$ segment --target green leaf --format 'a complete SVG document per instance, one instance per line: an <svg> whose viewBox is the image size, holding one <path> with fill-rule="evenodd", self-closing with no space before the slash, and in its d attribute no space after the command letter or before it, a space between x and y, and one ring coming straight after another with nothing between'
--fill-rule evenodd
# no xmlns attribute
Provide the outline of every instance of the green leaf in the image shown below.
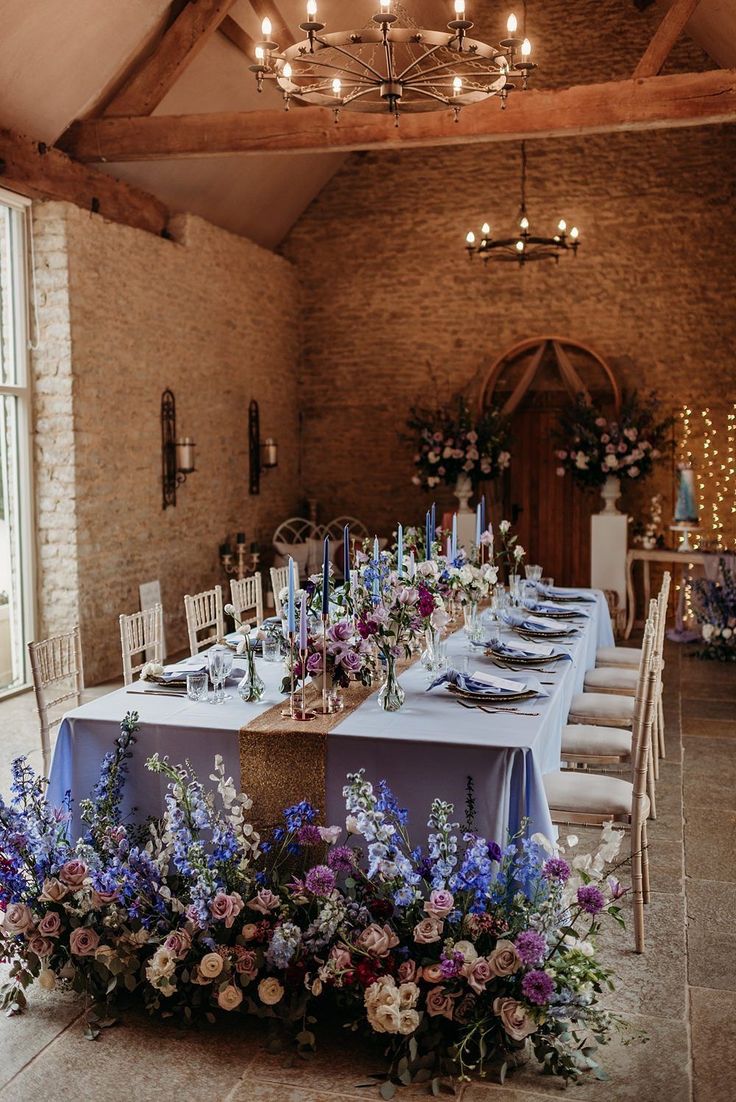
<svg viewBox="0 0 736 1102"><path fill-rule="evenodd" d="M505 1082L508 1067L507 1061L504 1061L500 1068L499 1075L499 1081L502 1086Z"/></svg>
<svg viewBox="0 0 736 1102"><path fill-rule="evenodd" d="M396 1093L396 1086L389 1080L385 1080L381 1086L379 1092L382 1098L386 1100L393 1098Z"/></svg>

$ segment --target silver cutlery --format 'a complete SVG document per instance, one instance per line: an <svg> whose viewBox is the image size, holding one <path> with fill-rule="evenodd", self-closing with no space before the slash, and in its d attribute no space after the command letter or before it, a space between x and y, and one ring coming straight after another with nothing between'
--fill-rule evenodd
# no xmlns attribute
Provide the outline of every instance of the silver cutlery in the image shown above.
<svg viewBox="0 0 736 1102"><path fill-rule="evenodd" d="M456 698L456 702L465 708L479 710L489 715L510 713L525 716L538 716L539 712L530 712L504 706L491 709L483 705L460 700Z"/></svg>
<svg viewBox="0 0 736 1102"><path fill-rule="evenodd" d="M144 690L142 691L129 689L125 691L132 695L152 696L153 695L168 697L186 697L188 694L184 691L150 690Z"/></svg>

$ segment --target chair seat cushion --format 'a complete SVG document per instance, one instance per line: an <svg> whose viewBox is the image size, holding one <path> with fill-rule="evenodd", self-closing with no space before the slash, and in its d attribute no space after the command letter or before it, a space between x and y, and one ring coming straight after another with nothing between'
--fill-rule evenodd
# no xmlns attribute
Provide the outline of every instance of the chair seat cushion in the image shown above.
<svg viewBox="0 0 736 1102"><path fill-rule="evenodd" d="M588 671L585 677L584 686L586 691L610 693L618 693L629 696L635 696L638 682L638 669L610 666L612 667L598 667Z"/></svg>
<svg viewBox="0 0 736 1102"><path fill-rule="evenodd" d="M621 728L582 724L568 724L562 730L562 754L570 758L579 753L581 760L589 756L618 757L625 758L631 754L632 736L631 731Z"/></svg>
<svg viewBox="0 0 736 1102"><path fill-rule="evenodd" d="M614 777L570 770L547 774L543 778L545 792L553 820L564 817L565 812L577 815L609 815L617 821L627 821L631 815L633 784L629 781ZM645 798L644 816L648 815L648 799Z"/></svg>
<svg viewBox="0 0 736 1102"><path fill-rule="evenodd" d="M642 648L635 648L616 646L598 648L596 655L596 666L617 666L638 669L641 660Z"/></svg>
<svg viewBox="0 0 736 1102"><path fill-rule="evenodd" d="M573 697L568 719L568 723L578 723L620 727L632 729L634 714L634 698L610 693L589 692L577 694Z"/></svg>

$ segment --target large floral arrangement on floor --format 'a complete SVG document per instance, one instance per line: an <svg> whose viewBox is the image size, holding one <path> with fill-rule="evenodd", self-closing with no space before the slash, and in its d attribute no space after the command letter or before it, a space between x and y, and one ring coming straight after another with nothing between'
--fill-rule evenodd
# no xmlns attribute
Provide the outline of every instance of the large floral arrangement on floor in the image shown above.
<svg viewBox="0 0 736 1102"><path fill-rule="evenodd" d="M483 480L492 478L508 467L510 462L508 422L497 409L488 408L478 415L473 415L464 399L458 398L454 405L434 410L416 407L412 409L407 425L411 432L410 439L414 447L414 463L416 471L411 481L426 490L441 484L454 485L460 476L467 475L474 485Z"/></svg>
<svg viewBox="0 0 736 1102"><path fill-rule="evenodd" d="M528 1038L545 1072L573 1079L595 1067L593 1038L606 1042L615 1021L597 1000L611 978L596 958L592 939L604 914L619 920L620 885L604 871L617 852L620 834L607 828L595 855L564 856L541 837L515 838L503 846L453 822L453 807L437 799L431 807L427 847L411 849L405 815L384 783L375 790L360 771L346 779L346 823L325 825L307 801L285 810L283 823L260 838L250 822L251 800L237 791L217 758L209 791L188 769L153 756L146 766L169 781L163 820L135 831L122 821L121 806L126 769L135 745L136 716L127 715L91 799L82 803L85 835L75 843L68 838L69 807L49 807L42 782L21 758L13 766L12 799L0 802L0 952L13 965L3 1004L13 1013L26 1005L24 992L36 979L42 987L69 986L89 996L88 1031L93 1038L111 1020L111 1005L122 995L142 999L152 1013L175 1014L184 1022L225 1013L254 1015L290 1029L301 1050L315 1045L312 1024L325 1014L387 1042L388 1070L380 1092L388 1098L397 1084L426 1079L437 1093L444 1077L507 1070Z"/></svg>
<svg viewBox="0 0 736 1102"><path fill-rule="evenodd" d="M659 417L660 404L654 393L643 398L636 391L624 396L619 417L612 419L581 395L560 415L556 454L559 464L556 472L563 477L568 471L581 487L601 487L610 474L640 481L651 473L655 462L668 448L667 434L673 422L672 417Z"/></svg>
<svg viewBox="0 0 736 1102"><path fill-rule="evenodd" d="M700 578L691 580L691 606L696 619L701 626L704 648L698 653L699 657L724 661L736 661L736 579L723 558L718 562L722 581Z"/></svg>

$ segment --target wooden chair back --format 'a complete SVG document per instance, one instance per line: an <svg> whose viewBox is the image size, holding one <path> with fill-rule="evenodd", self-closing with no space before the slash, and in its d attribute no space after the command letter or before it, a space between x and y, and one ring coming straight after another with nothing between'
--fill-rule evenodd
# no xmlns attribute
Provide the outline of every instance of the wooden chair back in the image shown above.
<svg viewBox="0 0 736 1102"><path fill-rule="evenodd" d="M191 656L196 655L203 649L212 645L225 636L222 591L221 586L217 585L213 589L194 595L185 595L184 601L188 634ZM203 636L199 633L208 632Z"/></svg>
<svg viewBox="0 0 736 1102"><path fill-rule="evenodd" d="M274 602L275 616L282 617L282 603L279 596L280 592L288 587L288 565L276 568L270 567L270 578ZM299 581L298 566L294 560L294 584L295 590L299 588Z"/></svg>
<svg viewBox="0 0 736 1102"><path fill-rule="evenodd" d="M261 625L264 618L263 604L262 573L258 572L253 575L242 580L230 579L231 599L237 616L241 621L255 618L257 625Z"/></svg>
<svg viewBox="0 0 736 1102"><path fill-rule="evenodd" d="M631 819L632 837L637 836L640 828L647 822L647 791L649 767L649 756L652 751L652 734L656 709L656 687L660 661L656 654L652 653L644 682L644 689L638 735L634 759Z"/></svg>
<svg viewBox="0 0 736 1102"><path fill-rule="evenodd" d="M163 663L163 612L161 604L156 603L153 607L129 615L121 614L119 618L124 679L124 683L128 685L132 682L135 674L139 672L147 662L151 661L159 663Z"/></svg>
<svg viewBox="0 0 736 1102"><path fill-rule="evenodd" d="M42 757L44 774L48 773L50 762L50 733L60 722L65 712L79 705L84 685L83 667L79 627L77 624L72 630L41 641L28 642L28 650L33 679L35 697L39 716Z"/></svg>

